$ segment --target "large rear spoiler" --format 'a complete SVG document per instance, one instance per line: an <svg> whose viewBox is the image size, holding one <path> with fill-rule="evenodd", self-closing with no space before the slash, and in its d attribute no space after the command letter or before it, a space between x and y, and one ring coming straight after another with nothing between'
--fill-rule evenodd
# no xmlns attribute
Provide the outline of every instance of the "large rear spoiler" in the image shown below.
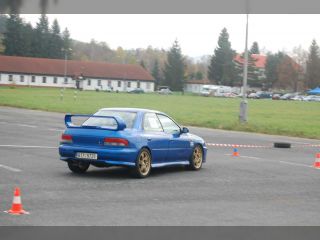
<svg viewBox="0 0 320 240"><path fill-rule="evenodd" d="M65 124L67 128L83 128L100 129L109 130L118 131L122 130L126 128L126 124L122 118L114 116L102 116L94 115L76 114L66 114L65 117ZM77 117L96 118L101 118L114 119L117 124L117 126L118 127L114 128L110 126L97 126L79 125L74 125L72 122L72 117Z"/></svg>

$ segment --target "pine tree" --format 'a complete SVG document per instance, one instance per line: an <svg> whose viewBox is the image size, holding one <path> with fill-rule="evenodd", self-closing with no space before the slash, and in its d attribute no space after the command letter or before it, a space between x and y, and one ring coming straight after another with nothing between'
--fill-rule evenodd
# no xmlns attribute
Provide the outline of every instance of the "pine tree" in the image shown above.
<svg viewBox="0 0 320 240"><path fill-rule="evenodd" d="M158 84L159 86L160 80L160 76L159 67L159 63L157 59L156 59L153 66L152 73L153 78L154 76L155 82L155 88L157 88Z"/></svg>
<svg viewBox="0 0 320 240"><path fill-rule="evenodd" d="M70 59L71 59L72 55L71 42L69 30L66 27L62 34L63 48L63 52L64 56L66 52L67 55L67 58Z"/></svg>
<svg viewBox="0 0 320 240"><path fill-rule="evenodd" d="M34 56L33 50L33 46L35 39L34 40L35 35L34 30L31 24L30 23L26 23L28 24L23 25L22 31L23 39L23 54L19 56L23 56L32 57Z"/></svg>
<svg viewBox="0 0 320 240"><path fill-rule="evenodd" d="M235 64L233 60L235 55L235 51L231 48L231 44L229 41L229 35L226 28L221 31L218 42L218 47L215 49L214 54L211 58L210 64L208 68L208 77L211 82L215 82L220 85L226 85L233 86L237 77L237 73Z"/></svg>
<svg viewBox="0 0 320 240"><path fill-rule="evenodd" d="M3 42L5 49L4 53L5 55L16 56L23 56L24 52L24 48L23 29L23 24L22 20L18 14L10 14L10 15L6 23L6 33L4 34L4 38Z"/></svg>
<svg viewBox="0 0 320 240"><path fill-rule="evenodd" d="M40 17L35 30L35 41L33 47L34 48L33 51L35 56L37 57L41 57L46 58L50 57L50 52L49 54L50 49L50 45L49 40L50 39L49 24L47 16L44 14L43 13Z"/></svg>
<svg viewBox="0 0 320 240"><path fill-rule="evenodd" d="M253 43L249 52L251 53L249 54L260 54L260 52L259 47L257 42L256 41L254 42Z"/></svg>
<svg viewBox="0 0 320 240"><path fill-rule="evenodd" d="M49 57L51 58L60 59L64 57L63 50L62 52L63 44L62 38L61 36L60 27L57 20L55 19L51 27L50 35L51 35L50 39L49 40L49 48L50 46L49 53Z"/></svg>
<svg viewBox="0 0 320 240"><path fill-rule="evenodd" d="M185 68L184 61L178 41L176 40L173 45L169 51L167 55L167 62L165 63L164 72L164 84L170 86L171 90L176 91L181 91L183 88L184 78Z"/></svg>
<svg viewBox="0 0 320 240"><path fill-rule="evenodd" d="M313 88L320 86L320 65L319 50L319 46L318 46L316 41L314 39L309 49L309 53L307 62L306 67L306 71L307 87L312 89Z"/></svg>

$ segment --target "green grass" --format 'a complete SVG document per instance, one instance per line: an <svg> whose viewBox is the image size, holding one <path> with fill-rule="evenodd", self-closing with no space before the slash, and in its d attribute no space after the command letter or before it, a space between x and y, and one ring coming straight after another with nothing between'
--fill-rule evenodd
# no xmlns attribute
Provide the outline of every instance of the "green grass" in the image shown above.
<svg viewBox="0 0 320 240"><path fill-rule="evenodd" d="M0 105L59 112L78 113L94 113L97 109L105 107L137 107L155 109L165 112L174 118L180 123L184 125L188 125L222 129L264 133L313 138L320 139L320 102L314 102L283 101L261 100L250 100L248 104L248 124L239 124L238 119L240 99L235 99L217 98L186 95L174 95L168 96L153 94L140 94L112 93L88 91L80 91L77 96L77 100L74 100L74 90L69 89L65 90L63 102L60 99L60 89L50 88L18 88L0 87Z"/></svg>

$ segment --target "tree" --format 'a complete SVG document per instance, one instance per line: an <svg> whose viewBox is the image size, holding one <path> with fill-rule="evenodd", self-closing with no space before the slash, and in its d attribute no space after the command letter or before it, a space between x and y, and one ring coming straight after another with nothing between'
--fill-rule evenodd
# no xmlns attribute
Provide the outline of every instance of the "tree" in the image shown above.
<svg viewBox="0 0 320 240"><path fill-rule="evenodd" d="M154 65L152 71L152 76L154 77L155 81L155 87L156 89L159 84L161 79L160 78L159 65L159 61L156 59L154 63Z"/></svg>
<svg viewBox="0 0 320 240"><path fill-rule="evenodd" d="M278 65L278 80L276 83L276 87L279 88L284 89L288 89L292 90L296 92L298 89L299 72L299 68L300 66L293 61L289 56L285 55L284 55Z"/></svg>
<svg viewBox="0 0 320 240"><path fill-rule="evenodd" d="M23 24L22 20L18 14L11 14L6 22L6 32L4 35L3 43L5 48L4 54L6 55L15 56L23 56L24 52L24 48L23 29Z"/></svg>
<svg viewBox="0 0 320 240"><path fill-rule="evenodd" d="M253 43L251 47L249 52L251 53L249 54L260 54L260 52L259 47L257 42L256 41L254 42Z"/></svg>
<svg viewBox="0 0 320 240"><path fill-rule="evenodd" d="M319 47L316 42L317 41L313 40L311 45L309 49L309 53L307 62L306 67L306 71L307 87L310 88L314 88L320 85L320 64L319 51Z"/></svg>
<svg viewBox="0 0 320 240"><path fill-rule="evenodd" d="M256 66L256 61L257 61L249 52L248 56L247 81L249 86L252 87L262 87L262 81L260 81L258 73L258 69ZM236 61L237 70L238 76L238 81L239 85L241 83L243 79L244 64L245 58L244 60L244 55L243 53L240 57L239 61Z"/></svg>
<svg viewBox="0 0 320 240"><path fill-rule="evenodd" d="M49 58L50 56L50 52L49 54L50 49L49 40L50 39L49 24L47 16L43 13L40 17L35 30L35 40L33 46L34 57L38 57Z"/></svg>
<svg viewBox="0 0 320 240"><path fill-rule="evenodd" d="M181 51L180 47L177 40L176 39L173 45L170 49L167 55L167 62L165 63L164 72L164 84L170 86L170 88L174 91L180 91L184 88L183 87L185 68L184 61Z"/></svg>
<svg viewBox="0 0 320 240"><path fill-rule="evenodd" d="M49 56L47 57L58 59L60 59L64 57L63 50L62 52L63 45L63 41L61 36L60 27L57 20L55 19L52 24L50 34L51 36L49 40Z"/></svg>
<svg viewBox="0 0 320 240"><path fill-rule="evenodd" d="M233 60L235 55L235 51L231 48L231 44L229 41L229 35L225 27L221 32L218 41L218 47L215 49L214 54L211 58L210 63L208 69L208 77L211 82L215 82L222 85L226 85L233 86L235 82L237 74L236 72L236 68L235 64Z"/></svg>
<svg viewBox="0 0 320 240"><path fill-rule="evenodd" d="M279 78L278 71L278 67L281 62L284 55L282 52L279 52L275 54L268 53L265 68L265 73L266 77L265 81L266 87L271 88L273 88L277 82Z"/></svg>
<svg viewBox="0 0 320 240"><path fill-rule="evenodd" d="M145 70L146 68L145 64L143 60L140 61L140 66L144 68Z"/></svg>
<svg viewBox="0 0 320 240"><path fill-rule="evenodd" d="M72 54L71 43L70 34L68 29L66 27L62 34L62 45L63 47L62 48L65 56L65 54L67 54L67 58L70 59L71 59Z"/></svg>

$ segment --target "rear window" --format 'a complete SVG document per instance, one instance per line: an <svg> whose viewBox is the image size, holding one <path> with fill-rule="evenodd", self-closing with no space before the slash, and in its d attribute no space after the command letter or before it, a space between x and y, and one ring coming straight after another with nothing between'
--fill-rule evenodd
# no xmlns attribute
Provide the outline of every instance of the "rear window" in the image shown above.
<svg viewBox="0 0 320 240"><path fill-rule="evenodd" d="M101 116L108 116L119 117L123 119L126 124L127 128L132 128L136 117L136 112L115 111L109 110L101 110L94 114L94 115ZM117 128L117 124L115 120L111 118L90 118L82 124L85 126L97 126L104 127Z"/></svg>

